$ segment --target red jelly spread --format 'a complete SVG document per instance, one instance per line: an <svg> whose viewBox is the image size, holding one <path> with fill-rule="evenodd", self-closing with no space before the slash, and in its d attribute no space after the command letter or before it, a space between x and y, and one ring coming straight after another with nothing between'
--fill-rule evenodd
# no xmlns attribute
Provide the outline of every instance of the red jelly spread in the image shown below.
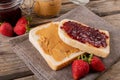
<svg viewBox="0 0 120 80"><path fill-rule="evenodd" d="M106 47L107 45L106 40L108 37L108 36L104 34L106 33L101 32L98 30L94 28L89 27L76 23L77 22L67 21L69 22L65 22L63 25L62 27L61 25L61 29L65 29L63 30L72 38L79 41L80 42L84 43L88 43L94 46L95 47L99 48L100 47Z"/></svg>

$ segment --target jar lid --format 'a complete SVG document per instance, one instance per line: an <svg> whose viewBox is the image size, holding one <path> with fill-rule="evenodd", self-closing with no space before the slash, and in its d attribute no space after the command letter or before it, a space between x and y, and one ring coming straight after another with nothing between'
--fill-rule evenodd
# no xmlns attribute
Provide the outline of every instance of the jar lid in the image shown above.
<svg viewBox="0 0 120 80"><path fill-rule="evenodd" d="M21 4L23 1L24 0L3 0L5 1L0 1L0 10L8 9L16 6Z"/></svg>

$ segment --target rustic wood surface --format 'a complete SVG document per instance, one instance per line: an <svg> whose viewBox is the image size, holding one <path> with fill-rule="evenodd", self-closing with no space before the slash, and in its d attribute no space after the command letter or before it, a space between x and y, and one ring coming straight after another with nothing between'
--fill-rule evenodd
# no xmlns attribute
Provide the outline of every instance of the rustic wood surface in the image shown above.
<svg viewBox="0 0 120 80"><path fill-rule="evenodd" d="M96 1L91 1L87 6L88 8L100 16L105 16L115 14L119 14L120 12L120 0L94 0Z"/></svg>
<svg viewBox="0 0 120 80"><path fill-rule="evenodd" d="M19 59L19 58L11 49L10 45L8 43L9 37L7 40L6 37L4 37L0 35L0 80L7 80L16 78L33 74L26 66L23 62L23 61Z"/></svg>
<svg viewBox="0 0 120 80"><path fill-rule="evenodd" d="M31 74L33 74L26 66L23 62L23 61L19 59L19 58L11 49L8 43L6 42L9 41L5 38L4 40L4 37L0 35L0 80L8 80L12 79L17 80L39 80L33 75ZM86 6L95 13L100 16L104 19L109 22L116 27L120 27L120 0L93 0ZM120 80L120 59L116 64L111 67L113 68L111 68L102 76L97 79L100 80ZM72 9L73 9L79 5L76 5L72 3L67 0L64 0L63 3L62 10L60 15L61 15L71 10ZM48 19L42 19L38 18L33 12L33 20L32 25L35 26L39 24L45 23L51 21L55 19L56 18ZM21 78L22 77L24 78Z"/></svg>

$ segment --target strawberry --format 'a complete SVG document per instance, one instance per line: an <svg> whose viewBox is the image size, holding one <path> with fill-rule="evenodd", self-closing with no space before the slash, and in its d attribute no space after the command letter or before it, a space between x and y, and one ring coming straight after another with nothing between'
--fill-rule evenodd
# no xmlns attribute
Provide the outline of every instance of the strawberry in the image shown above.
<svg viewBox="0 0 120 80"><path fill-rule="evenodd" d="M28 21L27 20L24 16L20 18L17 23L15 27L14 28L14 32L18 35L22 35L26 33L28 30L29 32L28 28L29 30L28 25Z"/></svg>
<svg viewBox="0 0 120 80"><path fill-rule="evenodd" d="M75 80L77 80L83 77L88 74L89 70L89 65L86 61L82 60L75 60L72 64L72 75L74 79Z"/></svg>
<svg viewBox="0 0 120 80"><path fill-rule="evenodd" d="M1 34L6 36L11 37L13 36L13 29L11 25L12 24L10 24L6 22L5 22L1 24L0 28L0 32Z"/></svg>
<svg viewBox="0 0 120 80"><path fill-rule="evenodd" d="M14 32L18 35L22 35L26 33L26 29L27 25L23 24L18 24L20 25L16 25L14 29Z"/></svg>
<svg viewBox="0 0 120 80"><path fill-rule="evenodd" d="M101 72L105 70L105 67L103 63L100 58L99 58L95 56L93 56L90 62L90 68L94 71L96 71Z"/></svg>
<svg viewBox="0 0 120 80"><path fill-rule="evenodd" d="M28 21L27 20L24 16L20 18L16 24L16 26L22 24L28 24Z"/></svg>

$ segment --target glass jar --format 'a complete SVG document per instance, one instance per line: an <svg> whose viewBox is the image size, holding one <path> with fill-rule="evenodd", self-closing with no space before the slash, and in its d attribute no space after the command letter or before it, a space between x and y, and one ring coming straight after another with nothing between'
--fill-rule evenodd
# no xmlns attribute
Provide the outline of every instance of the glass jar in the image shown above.
<svg viewBox="0 0 120 80"><path fill-rule="evenodd" d="M34 7L34 10L38 16L40 16L44 18L49 18L57 16L59 13L61 8L61 4L62 0L36 0Z"/></svg>
<svg viewBox="0 0 120 80"><path fill-rule="evenodd" d="M20 7L19 9L20 3L23 1L21 0L1 0L0 3L0 22L8 22L13 26L15 26L16 23L21 16L22 15L21 12L22 14Z"/></svg>

